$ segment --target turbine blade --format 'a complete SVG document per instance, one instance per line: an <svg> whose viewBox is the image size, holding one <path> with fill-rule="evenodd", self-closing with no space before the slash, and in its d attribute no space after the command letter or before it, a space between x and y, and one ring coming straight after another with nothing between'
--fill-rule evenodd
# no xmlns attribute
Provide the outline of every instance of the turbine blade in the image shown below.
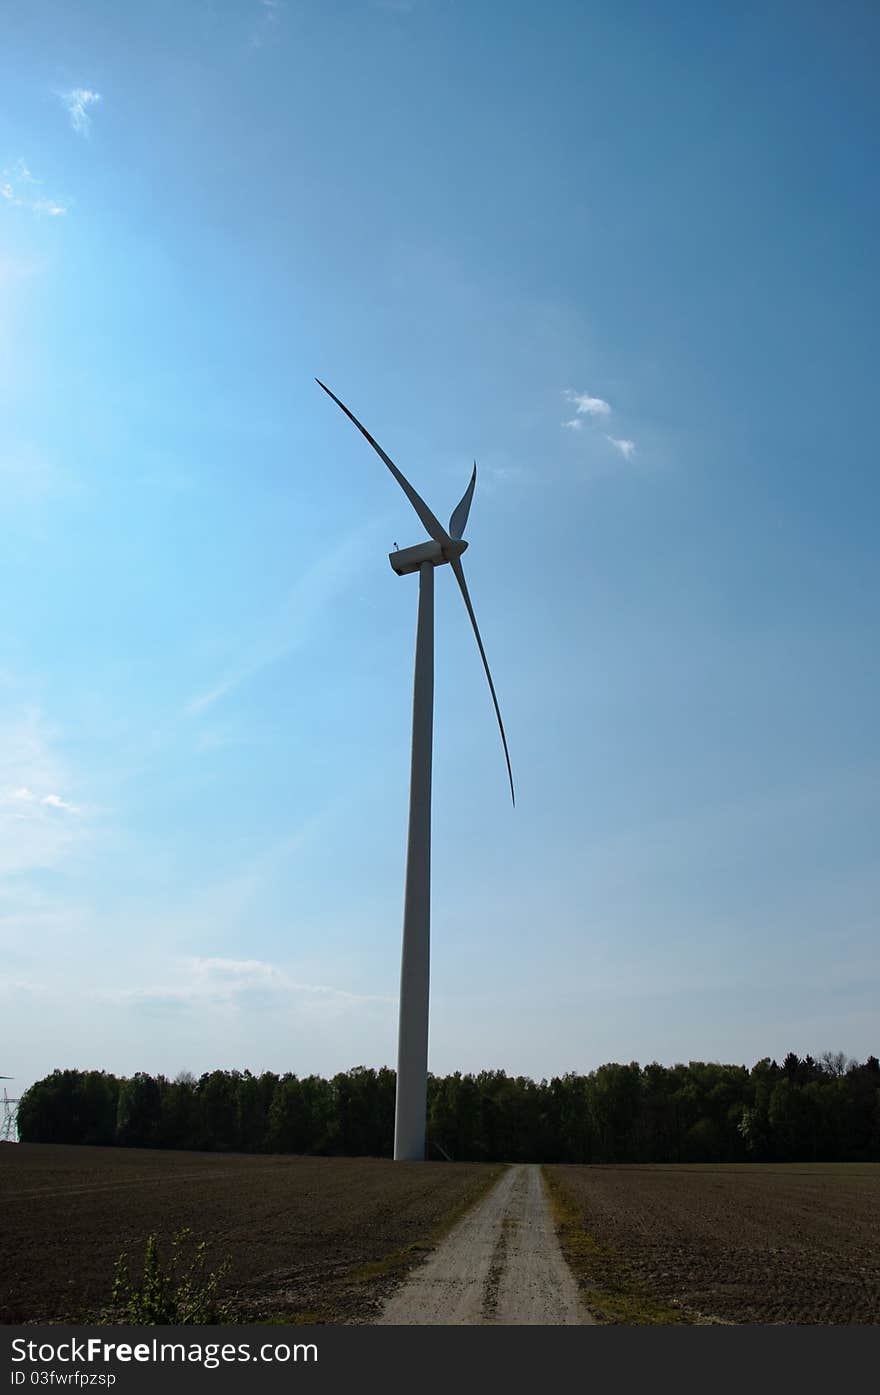
<svg viewBox="0 0 880 1395"><path fill-rule="evenodd" d="M503 744L512 801L515 808L515 796L511 765L506 737L496 694L488 663L468 591L460 558L456 556L450 558L450 564L456 576L474 632L488 682Z"/></svg>
<svg viewBox="0 0 880 1395"><path fill-rule="evenodd" d="M448 534L426 504L366 429L338 397L324 384L316 378L317 383L340 408L359 430L387 466L405 493L426 530L435 541L442 545L448 544L451 540Z"/></svg>
<svg viewBox="0 0 880 1395"><path fill-rule="evenodd" d="M472 476L464 495L451 516L449 527L449 532L452 539L460 540L463 536L469 513L476 483L476 461L474 465Z"/></svg>

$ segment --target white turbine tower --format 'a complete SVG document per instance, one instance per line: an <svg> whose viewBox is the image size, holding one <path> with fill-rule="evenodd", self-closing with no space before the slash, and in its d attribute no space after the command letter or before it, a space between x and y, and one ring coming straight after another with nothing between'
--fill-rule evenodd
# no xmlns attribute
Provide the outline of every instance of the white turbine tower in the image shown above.
<svg viewBox="0 0 880 1395"><path fill-rule="evenodd" d="M476 483L476 463L464 496L452 514L448 532L378 444L346 406L322 382L315 380L356 426L396 478L432 541L388 554L392 568L399 576L419 572L419 597L415 663L408 842L405 885L394 1150L394 1160L424 1160L425 1154L430 937L431 786L433 711L433 615L434 567L449 563L456 577L474 632L491 693L503 745L512 801L515 797L509 753L498 701L462 568L461 556L468 545L463 536Z"/></svg>

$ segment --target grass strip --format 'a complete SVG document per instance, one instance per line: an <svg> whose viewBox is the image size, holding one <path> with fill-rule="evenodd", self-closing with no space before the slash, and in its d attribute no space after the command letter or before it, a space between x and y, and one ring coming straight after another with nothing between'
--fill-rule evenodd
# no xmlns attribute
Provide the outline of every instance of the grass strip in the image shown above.
<svg viewBox="0 0 880 1395"><path fill-rule="evenodd" d="M557 1235L564 1256L582 1292L586 1305L598 1322L609 1325L690 1325L694 1320L681 1311L671 1308L653 1295L634 1273L624 1258L610 1246L600 1241L586 1229L584 1216L554 1171L546 1167L542 1167Z"/></svg>
<svg viewBox="0 0 880 1395"><path fill-rule="evenodd" d="M468 1190L442 1220L420 1237L378 1259L355 1266L343 1276L339 1276L334 1285L336 1291L327 1305L304 1311L288 1312L280 1321L297 1325L306 1325L370 1321L378 1312L384 1299L435 1249L461 1219L496 1185L506 1166L500 1165L494 1168Z"/></svg>
<svg viewBox="0 0 880 1395"><path fill-rule="evenodd" d="M402 1277L431 1253L465 1214L470 1211L496 1184L507 1166L499 1165L465 1194L446 1216L424 1236L376 1261L369 1262L353 1270L351 1277L363 1283L391 1277Z"/></svg>

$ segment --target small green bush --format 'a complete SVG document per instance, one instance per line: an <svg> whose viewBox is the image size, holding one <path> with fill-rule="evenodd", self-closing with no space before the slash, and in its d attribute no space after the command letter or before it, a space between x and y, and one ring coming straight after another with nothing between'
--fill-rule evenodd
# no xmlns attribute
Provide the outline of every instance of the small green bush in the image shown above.
<svg viewBox="0 0 880 1395"><path fill-rule="evenodd" d="M187 1227L172 1235L168 1262L163 1262L156 1234L147 1236L141 1283L137 1284L131 1278L127 1252L121 1253L117 1262L109 1306L99 1317L99 1322L134 1325L196 1325L229 1323L235 1320L227 1303L218 1301L217 1287L229 1271L230 1261L227 1257L217 1270L208 1271L208 1246L206 1240L194 1245L192 1230Z"/></svg>

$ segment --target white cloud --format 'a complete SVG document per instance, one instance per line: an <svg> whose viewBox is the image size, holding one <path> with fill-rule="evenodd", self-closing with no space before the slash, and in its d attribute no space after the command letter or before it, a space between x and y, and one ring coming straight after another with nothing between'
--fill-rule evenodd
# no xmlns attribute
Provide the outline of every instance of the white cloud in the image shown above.
<svg viewBox="0 0 880 1395"><path fill-rule="evenodd" d="M630 460L636 451L636 446L633 440L616 438L606 434L606 438L609 442L626 460Z"/></svg>
<svg viewBox="0 0 880 1395"><path fill-rule="evenodd" d="M238 988L256 985L275 984L283 981L283 976L275 966L265 961L250 959L246 960L212 957L193 957L186 962L196 982L212 991L218 984Z"/></svg>
<svg viewBox="0 0 880 1395"><path fill-rule="evenodd" d="M19 159L11 168L4 169L0 175L0 197L10 206L26 208L32 212L52 217L64 215L68 210L68 206L48 197L35 192L42 182L34 177L23 159Z"/></svg>
<svg viewBox="0 0 880 1395"><path fill-rule="evenodd" d="M329 985L306 983L291 978L285 971L267 961L193 957L179 961L171 975L173 982L166 984L96 990L96 995L105 1000L117 1002L161 1002L182 1004L200 1002L227 1005L254 991L267 992L312 1003L336 1007L369 1003L392 1003L394 999L386 995L358 994Z"/></svg>
<svg viewBox="0 0 880 1395"><path fill-rule="evenodd" d="M577 392L570 389L563 393L564 398L575 406L575 416L562 422L562 428L576 432L582 431L585 418L607 418L611 413L611 407L608 401L585 392ZM636 445L633 440L626 438L619 438L603 432L607 441L626 461L630 461L636 452Z"/></svg>
<svg viewBox="0 0 880 1395"><path fill-rule="evenodd" d="M602 398L593 396L585 392L581 393L570 390L566 390L563 394L566 400L574 404L577 414L592 416L608 416L611 412L611 405Z"/></svg>
<svg viewBox="0 0 880 1395"><path fill-rule="evenodd" d="M56 794L48 794L42 798L41 803L45 805L77 815L82 812L80 808L64 800Z"/></svg>
<svg viewBox="0 0 880 1395"><path fill-rule="evenodd" d="M36 794L26 786L13 789L8 789L4 792L0 792L0 804L13 805L34 805L50 807L79 815L82 811L76 806L66 801L53 792L42 796Z"/></svg>
<svg viewBox="0 0 880 1395"><path fill-rule="evenodd" d="M8 875L39 867L55 866L65 858L82 835L81 808L57 792L68 784L65 772L51 749L51 737L38 715L32 712L24 716L0 721L0 763L5 779L0 788L0 872Z"/></svg>
<svg viewBox="0 0 880 1395"><path fill-rule="evenodd" d="M59 95L67 110L73 128L78 134L88 135L91 123L91 118L88 111L89 107L101 101L101 94L86 88L77 88Z"/></svg>

